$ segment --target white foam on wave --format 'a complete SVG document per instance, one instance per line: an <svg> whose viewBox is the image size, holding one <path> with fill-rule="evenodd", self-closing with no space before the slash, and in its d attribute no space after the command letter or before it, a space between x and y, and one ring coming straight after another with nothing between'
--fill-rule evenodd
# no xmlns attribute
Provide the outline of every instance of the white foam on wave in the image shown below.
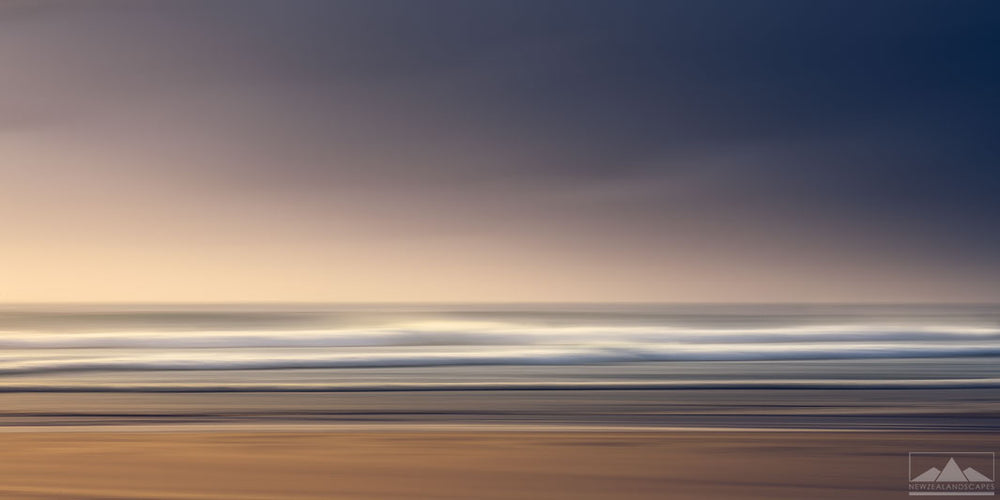
<svg viewBox="0 0 1000 500"><path fill-rule="evenodd" d="M991 356L1000 356L1000 341L971 343L926 342L917 344L900 342L716 344L669 343L647 344L609 343L580 345L513 347L492 346L488 348L469 346L459 347L443 346L419 348L369 348L363 349L319 348L295 350L242 349L168 349L75 351L49 354L35 350L18 354L9 352L0 358L0 375L72 371L241 370L261 370L339 368L416 367L479 365L570 365L606 363L681 361L742 361Z"/></svg>
<svg viewBox="0 0 1000 500"><path fill-rule="evenodd" d="M359 329L215 331L128 331L59 333L0 331L0 349L187 348L373 347L398 346L530 346L614 343L644 344L683 343L694 344L789 343L801 342L824 343L951 341L955 342L1000 340L1000 328L957 325L831 325L760 328L697 328L666 325L660 326L546 326L491 322L442 321L399 324Z"/></svg>

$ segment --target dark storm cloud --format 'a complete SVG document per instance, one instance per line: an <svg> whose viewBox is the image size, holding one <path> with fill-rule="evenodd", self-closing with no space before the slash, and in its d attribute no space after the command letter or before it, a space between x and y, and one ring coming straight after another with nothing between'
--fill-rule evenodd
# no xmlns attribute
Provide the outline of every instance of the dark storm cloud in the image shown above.
<svg viewBox="0 0 1000 500"><path fill-rule="evenodd" d="M110 7L132 14L101 19L122 35L109 40L144 51L162 44L144 64L174 64L178 73L216 73L258 81L263 87L284 81L289 106L301 103L302 127L313 126L307 111L315 108L318 121L331 102L358 97L401 107L379 123L389 131L427 133L426 125L443 125L442 137L493 143L499 148L532 153L551 148L549 161L525 166L534 173L539 167L584 178L626 175L650 166L647 161L675 153L758 144L815 147L825 136L835 145L849 137L890 142L899 155L912 156L914 149L961 149L976 163L995 152L985 140L995 125L999 9L986 2L700 2L470 2L437 0L425 2L378 0L369 2L212 0L169 2L55 2L23 3L79 11L81 6Z"/></svg>
<svg viewBox="0 0 1000 500"><path fill-rule="evenodd" d="M879 146L870 158L848 157L837 169L803 164L773 166L846 180L871 168L893 172L914 165L909 175L943 177L943 168L916 167L915 160L942 157L980 182L996 152L988 140L995 127L999 9L986 2L686 2L375 2L237 2L206 2L191 10L213 34L214 63L240 76L291 80L306 94L292 97L322 109L345 85L375 101L407 104L438 115L409 115L406 107L383 123L389 131L417 132L427 124L451 126L442 139L475 140L512 150L552 149L550 161L525 166L535 174L540 167L574 178L629 175L643 169L659 169L645 161L688 151L761 145L809 157L809 148L822 149L821 163L829 163L825 142L835 149L849 144ZM857 180L866 185L871 177L862 175Z"/></svg>
<svg viewBox="0 0 1000 500"><path fill-rule="evenodd" d="M706 204L752 199L779 210L892 224L901 231L944 233L999 249L989 229L1000 211L997 134L1000 8L990 2L449 2L363 2L212 2L197 5L223 49L216 62L238 74L267 80L288 79L304 93L289 100L299 106L288 118L294 137L282 137L288 149L313 149L323 143L377 158L371 162L402 176L425 167L458 180L572 186L667 178L679 169L698 169L698 158L734 155L716 176L726 185L705 193ZM284 181L322 189L323 179L341 180L339 167L309 162L274 170ZM342 130L324 126L341 99L355 99L377 112ZM384 149L413 161L386 162Z"/></svg>

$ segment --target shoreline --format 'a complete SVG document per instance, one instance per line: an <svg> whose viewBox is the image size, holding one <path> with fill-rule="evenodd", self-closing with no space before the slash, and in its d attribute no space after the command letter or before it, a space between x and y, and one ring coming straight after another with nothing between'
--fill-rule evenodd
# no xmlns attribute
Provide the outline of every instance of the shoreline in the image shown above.
<svg viewBox="0 0 1000 500"><path fill-rule="evenodd" d="M312 429L320 431L347 429L419 429L452 428L516 430L534 428L547 430L592 428L603 431L619 429L685 429L840 430L1000 431L1000 389L936 389L924 391L895 390L863 391L806 390L572 391L502 391L387 393L151 393L0 394L0 432L36 429L46 431L57 429L112 430L117 428L238 430L253 429Z"/></svg>

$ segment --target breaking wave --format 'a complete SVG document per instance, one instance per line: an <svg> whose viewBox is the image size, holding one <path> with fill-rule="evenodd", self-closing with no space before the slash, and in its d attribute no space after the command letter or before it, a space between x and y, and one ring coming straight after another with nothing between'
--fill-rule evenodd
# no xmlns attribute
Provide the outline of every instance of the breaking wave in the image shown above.
<svg viewBox="0 0 1000 500"><path fill-rule="evenodd" d="M554 326L490 322L447 321L406 323L366 328L339 328L308 330L76 332L72 333L0 332L0 375L97 371L267 370L498 365L581 365L607 363L706 361L746 361L1000 356L1000 329L981 326L917 325L817 325L765 328L702 328L646 325Z"/></svg>
<svg viewBox="0 0 1000 500"><path fill-rule="evenodd" d="M838 344L883 342L892 343L949 342L1000 342L1000 328L944 325L929 326L840 325L761 328L699 328L664 326L538 326L495 323L461 322L433 322L358 329L243 331L131 331L57 333L0 331L0 349L183 348L379 347L394 346L522 346L610 343L627 344L649 344L680 343L693 345L795 343Z"/></svg>

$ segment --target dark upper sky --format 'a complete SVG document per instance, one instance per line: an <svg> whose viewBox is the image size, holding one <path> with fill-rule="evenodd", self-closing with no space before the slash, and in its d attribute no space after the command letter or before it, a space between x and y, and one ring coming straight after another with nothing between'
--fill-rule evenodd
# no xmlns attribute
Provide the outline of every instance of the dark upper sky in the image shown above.
<svg viewBox="0 0 1000 500"><path fill-rule="evenodd" d="M253 0L155 1L25 0L0 4L0 207L5 228L0 272L13 278L0 300L699 301L1000 301L1000 4L992 1L635 1Z"/></svg>

